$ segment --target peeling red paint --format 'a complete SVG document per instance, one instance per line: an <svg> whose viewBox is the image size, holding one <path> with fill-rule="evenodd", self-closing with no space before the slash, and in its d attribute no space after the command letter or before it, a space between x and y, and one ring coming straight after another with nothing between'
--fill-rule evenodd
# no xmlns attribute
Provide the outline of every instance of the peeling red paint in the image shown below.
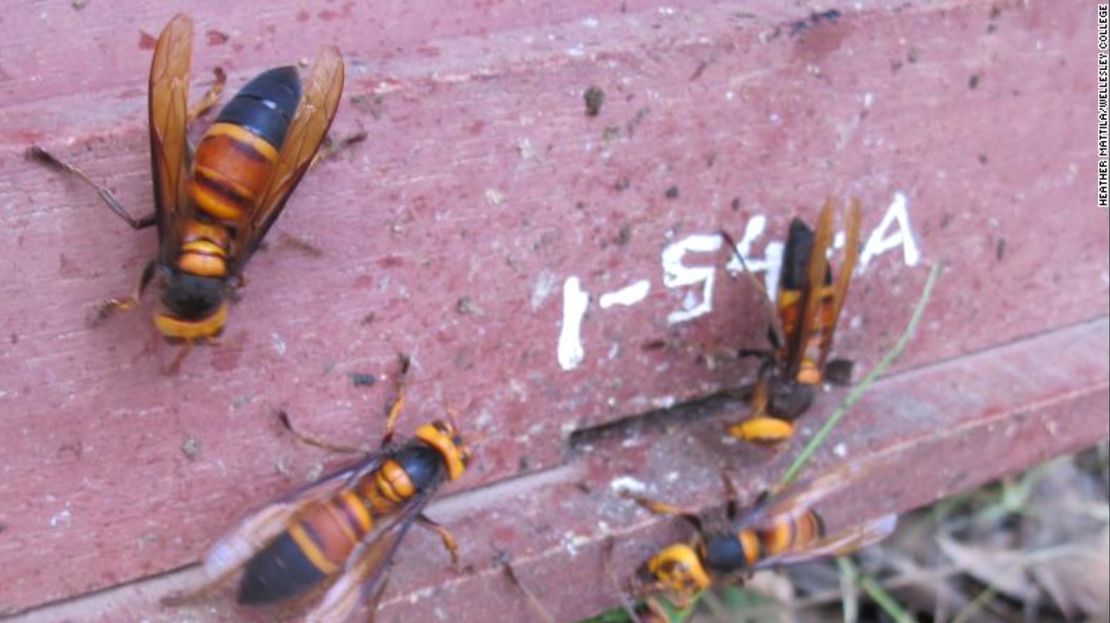
<svg viewBox="0 0 1110 623"><path fill-rule="evenodd" d="M226 33L218 30L209 30L205 33L207 45L211 46L217 46L225 44L229 40L230 36Z"/></svg>
<svg viewBox="0 0 1110 623"><path fill-rule="evenodd" d="M157 41L156 37L144 31L140 31L139 49L144 50L153 50Z"/></svg>

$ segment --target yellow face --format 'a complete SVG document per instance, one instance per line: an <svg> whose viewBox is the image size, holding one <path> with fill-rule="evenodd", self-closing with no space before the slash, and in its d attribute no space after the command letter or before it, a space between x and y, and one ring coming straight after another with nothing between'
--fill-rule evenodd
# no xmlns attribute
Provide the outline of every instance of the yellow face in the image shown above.
<svg viewBox="0 0 1110 623"><path fill-rule="evenodd" d="M428 424L423 425L416 430L415 437L437 449L443 457L448 469L448 476L450 480L455 480L461 476L471 460L471 452L457 431L453 424L438 420Z"/></svg>
<svg viewBox="0 0 1110 623"><path fill-rule="evenodd" d="M710 586L711 581L695 551L689 546L685 544L674 544L663 549L648 561L646 569L660 587L681 594L693 594Z"/></svg>

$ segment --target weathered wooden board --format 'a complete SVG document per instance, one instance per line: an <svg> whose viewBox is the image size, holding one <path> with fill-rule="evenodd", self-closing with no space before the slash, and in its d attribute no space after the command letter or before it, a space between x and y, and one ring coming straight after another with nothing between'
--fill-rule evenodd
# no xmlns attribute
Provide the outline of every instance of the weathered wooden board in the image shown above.
<svg viewBox="0 0 1110 623"><path fill-rule="evenodd" d="M462 566L451 570L435 536L415 530L398 558L379 620L533 621L524 597L502 575L498 554L504 551L556 620L576 620L617 604L618 592L599 558L606 537L619 542L611 566L616 577L625 579L659 546L689 536L684 522L660 522L617 494L620 488L644 488L648 495L697 509L720 505L720 471L727 471L739 482L744 503L780 476L794 454L758 452L722 441L722 426L744 412L737 404L716 400L652 414L605 430L574 436L566 465L452 496L432 506L429 514L451 526L462 545ZM812 474L844 461L863 462L861 480L820 507L831 528L888 512L904 511L1106 437L1110 423L1103 415L1110 407L1110 362L1102 355L1110 346L1110 322L1103 318L957 359L923 367L879 381L845 420L813 462ZM297 615L289 610L248 611L234 608L230 589L189 608L159 608L157 599L199 581L194 568L33 612L19 619L28 623L67 620L111 621L127 620L180 621L271 620L276 615ZM805 438L845 392L830 394L801 434ZM1027 370L1043 369L1033 383Z"/></svg>
<svg viewBox="0 0 1110 623"><path fill-rule="evenodd" d="M5 250L0 305L8 333L0 357L0 526L0 612L16 612L175 569L191 562L242 512L311 478L329 458L293 443L273 422L276 408L288 409L299 428L335 439L374 443L398 351L414 357L406 430L450 407L483 442L479 461L453 492L465 491L460 533L510 501L485 492L494 483L575 462L570 434L739 385L751 369L732 361L708 370L696 355L707 348L760 345L767 317L748 281L729 274L717 230L752 234L753 266L765 266L794 214L812 218L827 194L858 195L864 204L865 257L850 294L836 349L868 369L900 332L931 262L946 266L930 314L899 370L952 360L1045 332L1090 330L1105 355L1105 332L1080 323L1107 315L1109 272L1107 215L1094 209L1094 13L1087 3L879 2L785 8L774 2L372 3L266 4L193 3L198 37L193 65L198 93L217 64L229 70L233 87L269 66L310 58L319 44L336 43L348 59L349 81L335 133L366 129L370 139L311 171L248 271L249 281L220 347L197 349L176 378L160 374L173 353L153 332L148 306L91 330L84 318L101 297L123 294L154 246L154 232L135 233L109 214L86 188L25 161L20 153L34 141L107 182L137 214L150 205L144 106L150 44L173 11L156 3L92 1L79 10L66 3L19 3L0 16L0 240ZM1070 388L1040 363L1080 354L1044 352L1035 340L1025 355L1033 398L993 412L987 396L960 396L949 415L982 420L1033 411L1041 398L1077 419L1076 438L1015 436L1013 460L971 476L969 483L1105 435L1105 369L1093 359L1066 359L1092 376ZM398 569L397 585L414 590L450 577L422 535ZM782 465L750 451L721 447L655 470L707 469L734 452L765 481ZM528 526L492 539L513 555L550 546ZM539 497L499 529L547 513L555 536L576 530ZM467 544L467 562L489 570L492 545L480 538ZM596 525L596 507L565 496L574 520ZM583 93L593 85L606 93L599 115L587 116ZM691 479L690 495L706 501L715 493L713 478ZM574 284L589 296L577 335L574 308ZM352 385L350 373L372 373L384 381L370 388ZM953 395L922 396L923 412L933 414ZM634 478L655 482L643 464L616 462ZM837 439L851 448L865 429L847 428ZM290 235L321 249L311 254ZM703 434L720 437L718 421Z"/></svg>

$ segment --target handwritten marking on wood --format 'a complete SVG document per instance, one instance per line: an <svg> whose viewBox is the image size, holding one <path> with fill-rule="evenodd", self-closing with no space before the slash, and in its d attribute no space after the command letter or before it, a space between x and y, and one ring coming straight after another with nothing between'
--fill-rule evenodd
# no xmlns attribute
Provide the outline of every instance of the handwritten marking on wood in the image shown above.
<svg viewBox="0 0 1110 623"><path fill-rule="evenodd" d="M636 304L645 299L650 289L650 282L644 278L628 286L615 291L602 294L599 299L599 304L602 309L607 309L616 305L629 306Z"/></svg>
<svg viewBox="0 0 1110 623"><path fill-rule="evenodd" d="M663 283L665 287L675 288L702 283L702 293L700 297L687 295L683 301L683 309L671 312L666 319L672 324L691 320L712 310L712 293L716 276L716 268L715 264L688 266L683 261L686 255L691 252L709 253L719 251L723 238L717 234L695 234L679 240L665 247L662 253Z"/></svg>
<svg viewBox="0 0 1110 623"><path fill-rule="evenodd" d="M921 255L914 239L910 225L907 207L908 202L904 193L896 192L892 202L879 226L872 232L865 245L859 261L859 274L863 273L876 256L899 247L903 248L903 260L906 266L916 266L920 261ZM897 230L888 236L887 232L893 224L897 224Z"/></svg>
<svg viewBox="0 0 1110 623"><path fill-rule="evenodd" d="M687 322L713 311L713 292L717 277L718 257L724 239L719 233L707 234L702 233L687 236L667 245L661 252L662 283L670 289L688 288L681 300L681 308L667 313L668 324ZM910 223L907 196L901 192L896 192L879 225L869 235L861 253L856 275L862 275L877 256L901 248L904 265L913 267L920 263L921 253L915 241ZM751 256L752 245L766 232L767 217L757 213L746 223L744 233L724 268L734 274L747 270L753 273L763 272L763 285L772 301L777 294L779 275L783 260L784 242L777 240L767 241L762 258ZM564 283L563 321L558 344L558 361L563 370L571 370L581 363L586 354L581 338L581 323L589 306L590 296L582 287L578 277L572 275ZM641 279L625 287L599 295L598 305L603 310L618 306L631 306L643 302L650 290L650 281ZM844 247L846 238L843 232L836 232L829 254ZM712 254L704 264L690 261L697 254Z"/></svg>
<svg viewBox="0 0 1110 623"><path fill-rule="evenodd" d="M563 319L559 337L557 354L559 365L565 370L570 370L578 366L584 358L585 353L581 338L581 323L587 310L589 302L589 295L581 287L579 277L571 276L564 281L563 292Z"/></svg>
<svg viewBox="0 0 1110 623"><path fill-rule="evenodd" d="M762 271L764 275L764 285L772 301L776 296L784 246L782 242L772 241L767 244L762 259L751 256L751 247L753 242L762 235L766 227L766 217L762 215L755 215L749 221L746 226L744 235L737 244L736 251L729 259L725 269L731 273L736 274L743 271L745 266L753 273ZM739 261L742 256L743 262Z"/></svg>

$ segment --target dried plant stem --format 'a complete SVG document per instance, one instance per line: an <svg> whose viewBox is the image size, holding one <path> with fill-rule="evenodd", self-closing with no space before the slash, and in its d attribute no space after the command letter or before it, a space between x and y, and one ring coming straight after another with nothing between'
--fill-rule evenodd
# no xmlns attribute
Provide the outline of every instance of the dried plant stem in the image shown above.
<svg viewBox="0 0 1110 623"><path fill-rule="evenodd" d="M993 599L996 593L993 587L987 587L969 603L952 619L952 623L964 623L971 620Z"/></svg>
<svg viewBox="0 0 1110 623"><path fill-rule="evenodd" d="M841 557L838 562L841 572L858 583L859 587L889 616L898 623L914 623L915 619L888 593L883 589L881 585L870 576L861 574L849 558Z"/></svg>

